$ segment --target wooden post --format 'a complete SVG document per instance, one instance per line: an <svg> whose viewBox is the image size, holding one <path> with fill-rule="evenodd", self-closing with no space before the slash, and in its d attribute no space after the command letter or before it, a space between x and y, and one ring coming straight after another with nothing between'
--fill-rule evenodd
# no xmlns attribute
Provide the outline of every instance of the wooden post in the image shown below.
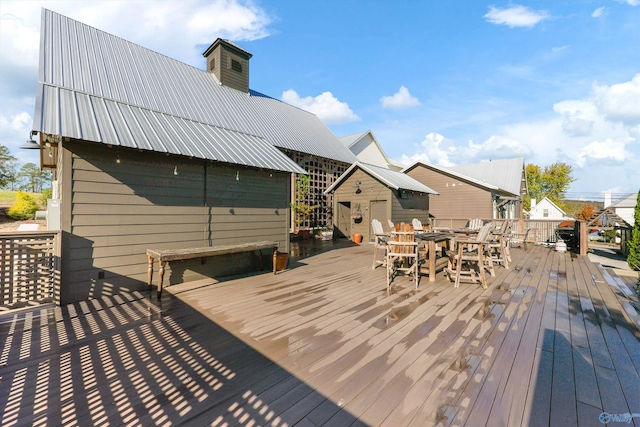
<svg viewBox="0 0 640 427"><path fill-rule="evenodd" d="M154 257L150 255L148 255L148 289L150 290L152 289L153 269Z"/></svg>
<svg viewBox="0 0 640 427"><path fill-rule="evenodd" d="M587 223L584 221L579 221L579 254L582 256L586 256L588 252L588 238Z"/></svg>

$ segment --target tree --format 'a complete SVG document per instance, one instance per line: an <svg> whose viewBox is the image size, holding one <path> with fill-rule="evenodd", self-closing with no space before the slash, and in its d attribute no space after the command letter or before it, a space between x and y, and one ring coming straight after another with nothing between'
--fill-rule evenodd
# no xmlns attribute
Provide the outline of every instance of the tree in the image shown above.
<svg viewBox="0 0 640 427"><path fill-rule="evenodd" d="M592 205L590 204L586 204L582 206L582 208L577 212L576 217L576 219L580 220L585 221L589 220L592 216L596 214L596 208Z"/></svg>
<svg viewBox="0 0 640 427"><path fill-rule="evenodd" d="M634 224L632 232L631 240L628 242L629 254L627 258L627 262L630 267L635 270L640 270L640 191L638 194L636 205L634 211Z"/></svg>
<svg viewBox="0 0 640 427"><path fill-rule="evenodd" d="M22 189L32 192L41 192L44 187L48 182L49 178L49 172L40 170L34 163L25 163L18 174L18 176L22 183Z"/></svg>
<svg viewBox="0 0 640 427"><path fill-rule="evenodd" d="M17 163L17 159L11 155L8 148L4 145L0 145L0 188L4 188L13 181L15 181L15 172Z"/></svg>
<svg viewBox="0 0 640 427"><path fill-rule="evenodd" d="M539 201L545 197L547 197L557 205L564 210L565 209L563 201L570 184L574 181L572 175L572 167L562 162L557 162L543 168L542 170L539 166L532 164L528 164L525 169L528 188L528 196L525 196L524 203L524 208L528 211L531 207L531 198L535 199Z"/></svg>

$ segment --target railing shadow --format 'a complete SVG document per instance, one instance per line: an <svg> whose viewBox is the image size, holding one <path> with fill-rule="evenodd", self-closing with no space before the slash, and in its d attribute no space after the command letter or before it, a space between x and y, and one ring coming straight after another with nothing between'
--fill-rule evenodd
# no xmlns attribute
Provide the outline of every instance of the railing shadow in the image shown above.
<svg viewBox="0 0 640 427"><path fill-rule="evenodd" d="M303 420L321 424L337 413L344 419L345 411L322 395L177 298L166 294L159 302L154 296L135 293L109 296L59 307L49 307L0 315L0 425L30 426L35 425L123 425L258 425L291 426ZM352 416L347 425L357 421Z"/></svg>

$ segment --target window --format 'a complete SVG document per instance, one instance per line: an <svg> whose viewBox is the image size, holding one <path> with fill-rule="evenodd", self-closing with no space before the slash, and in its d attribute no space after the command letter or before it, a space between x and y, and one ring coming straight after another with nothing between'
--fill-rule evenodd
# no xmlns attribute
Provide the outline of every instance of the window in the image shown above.
<svg viewBox="0 0 640 427"><path fill-rule="evenodd" d="M232 59L231 62L231 66L232 70L242 73L242 66L240 62L236 60Z"/></svg>
<svg viewBox="0 0 640 427"><path fill-rule="evenodd" d="M545 218L549 217L549 211L548 209L544 209L543 212L543 217Z"/></svg>

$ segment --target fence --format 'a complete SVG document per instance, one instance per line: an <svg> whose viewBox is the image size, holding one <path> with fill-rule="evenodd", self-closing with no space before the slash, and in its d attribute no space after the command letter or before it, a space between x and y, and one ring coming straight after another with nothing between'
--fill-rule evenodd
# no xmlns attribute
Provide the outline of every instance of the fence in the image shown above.
<svg viewBox="0 0 640 427"><path fill-rule="evenodd" d="M0 311L57 301L56 291L59 283L59 232L24 232L0 234Z"/></svg>

